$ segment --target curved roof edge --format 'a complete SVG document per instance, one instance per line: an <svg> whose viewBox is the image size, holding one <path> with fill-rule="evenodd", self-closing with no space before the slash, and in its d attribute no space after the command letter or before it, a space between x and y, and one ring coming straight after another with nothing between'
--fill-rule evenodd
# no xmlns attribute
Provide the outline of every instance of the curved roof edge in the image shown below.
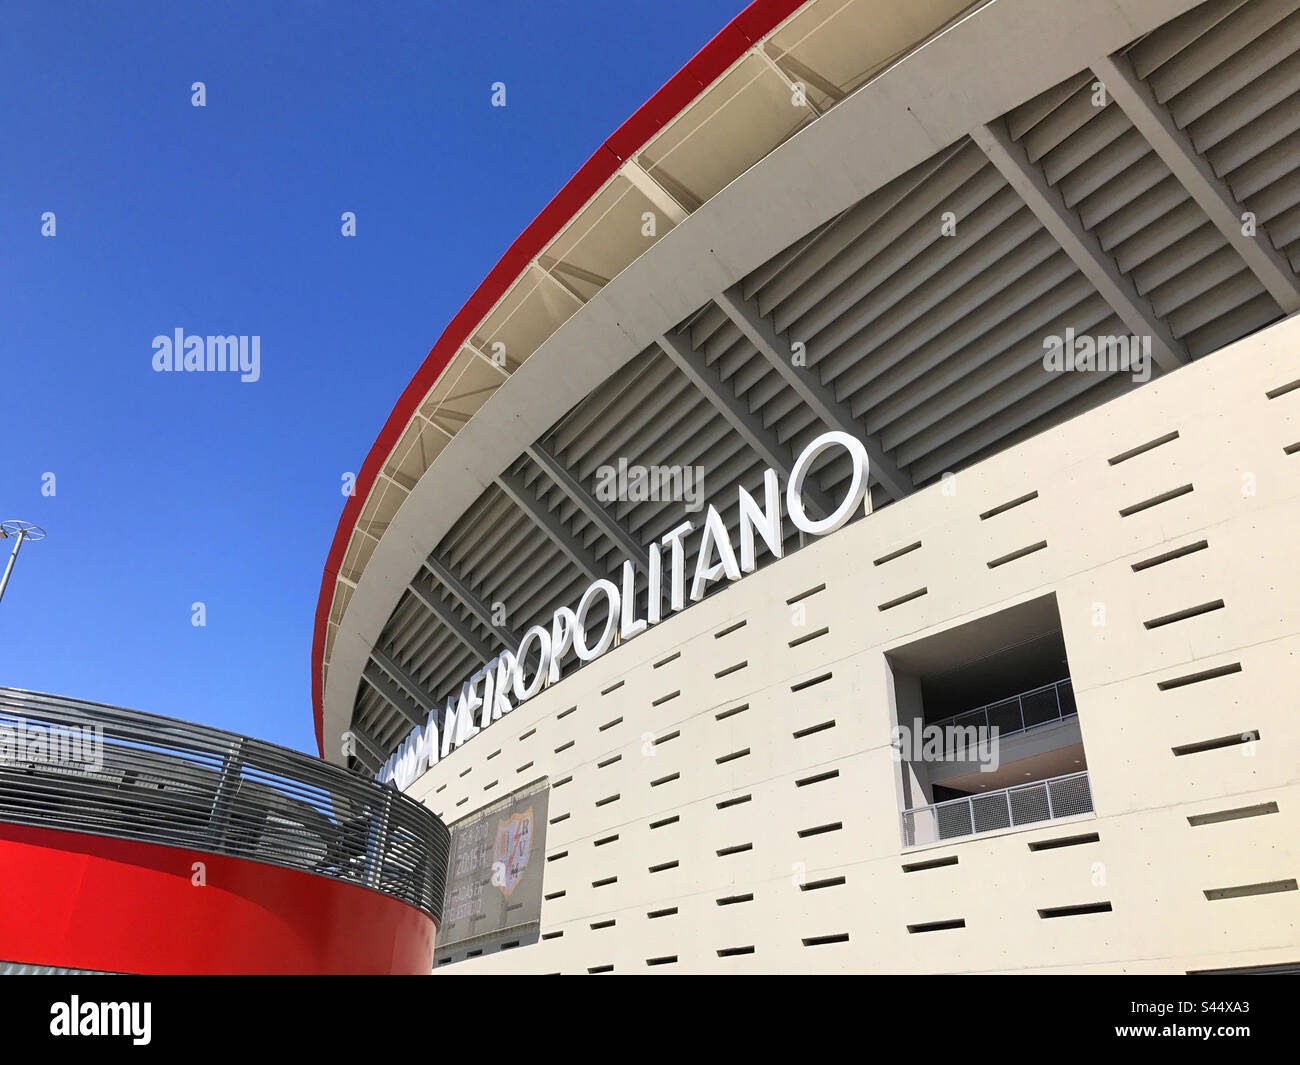
<svg viewBox="0 0 1300 1065"><path fill-rule="evenodd" d="M518 276L631 155L721 76L745 51L801 7L807 0L753 0L614 132L598 148L507 249L444 330L399 397L367 455L338 522L325 565L316 609L311 658L313 719L318 753L324 757L322 668L326 631L336 580L352 532L381 467L424 397L477 323L487 314Z"/></svg>

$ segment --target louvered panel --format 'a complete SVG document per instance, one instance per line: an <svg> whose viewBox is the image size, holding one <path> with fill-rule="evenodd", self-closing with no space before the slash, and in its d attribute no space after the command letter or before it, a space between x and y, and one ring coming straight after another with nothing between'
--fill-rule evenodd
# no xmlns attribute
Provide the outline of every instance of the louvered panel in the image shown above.
<svg viewBox="0 0 1300 1065"><path fill-rule="evenodd" d="M1085 70L1047 90L1014 109L1004 117L1009 135L1016 140L1020 140L1036 125L1055 111L1082 89L1091 85L1095 78L1090 71Z"/></svg>
<svg viewBox="0 0 1300 1065"><path fill-rule="evenodd" d="M1181 199L1177 207L1159 216L1149 225L1109 248L1121 270L1132 276L1140 292L1148 291L1154 284L1148 271L1164 276L1172 276L1188 266L1192 261L1179 256L1180 242L1203 228L1212 234L1215 247L1226 246L1226 241L1211 224L1197 204L1179 187Z"/></svg>
<svg viewBox="0 0 1300 1065"><path fill-rule="evenodd" d="M1035 405L1026 404L1015 410L1014 417L999 415L927 456L913 466L913 475L919 485L941 477L944 472L957 470L980 461L1071 417L1135 388L1129 376L1118 374L1077 373L1063 375L1066 383L1062 389L1044 394Z"/></svg>
<svg viewBox="0 0 1300 1065"><path fill-rule="evenodd" d="M1211 253L1191 258L1188 268L1146 293L1156 313L1174 325L1179 309L1192 304L1202 306L1218 286L1237 276L1242 270L1241 258L1230 248L1220 243L1219 247ZM1207 226L1192 237L1203 234Z"/></svg>
<svg viewBox="0 0 1300 1065"><path fill-rule="evenodd" d="M1233 263L1235 269L1240 269L1240 260L1227 246L1220 232L1210 224L1203 224L1147 260L1134 274L1139 292L1150 297L1156 304L1157 313L1164 313L1179 306L1178 293L1172 290L1163 296L1156 295L1164 288L1168 288L1170 281L1184 272L1196 270L1204 263L1212 259ZM1232 274L1224 274L1221 280Z"/></svg>
<svg viewBox="0 0 1300 1065"><path fill-rule="evenodd" d="M1105 109L1097 107L1093 102L1092 81L1091 77L1088 82L1066 99L1053 111L1024 134L1020 141L1031 163L1046 162L1046 157L1063 142L1083 132L1085 128L1096 121Z"/></svg>
<svg viewBox="0 0 1300 1065"><path fill-rule="evenodd" d="M1216 285L1200 298L1187 300L1169 315L1167 320L1176 337L1184 337L1208 325L1221 316L1229 313L1237 307L1251 300L1264 291L1261 284L1248 270L1242 269L1227 280Z"/></svg>
<svg viewBox="0 0 1300 1065"><path fill-rule="evenodd" d="M1059 186L1069 207L1125 166L1135 162L1150 150L1120 108L1112 102L1098 108L1092 101L1092 89L1086 88L1081 92L1090 120L1052 147L1040 162L1049 183Z"/></svg>
<svg viewBox="0 0 1300 1065"><path fill-rule="evenodd" d="M1268 99L1278 91L1277 81L1286 82L1286 72L1274 70L1294 53L1297 34L1300 30L1300 0L1290 0L1277 6L1290 8L1291 14L1216 65L1202 73L1171 97L1163 97L1178 125L1192 133L1210 111L1229 101L1232 109L1240 111L1242 122L1255 117L1279 98ZM1267 0L1253 0L1241 10L1243 14L1269 7ZM1204 39L1217 41L1219 33L1216 29Z"/></svg>
<svg viewBox="0 0 1300 1065"><path fill-rule="evenodd" d="M693 318L688 332L691 340L692 347L697 349L706 348L709 341L719 330L731 324L729 319L723 311L714 304L710 303L702 308L700 312Z"/></svg>
<svg viewBox="0 0 1300 1065"><path fill-rule="evenodd" d="M1066 255L1058 250L1031 270L1023 272L1004 288L960 318L932 340L912 348L902 348L899 356L887 369L875 376L854 375L853 410L865 409L868 428L878 427L887 416L884 412L895 408L897 396L913 385L926 382L932 375L940 380L950 359L989 336L1006 339L1004 328L1010 321L1012 329L1027 328L1029 320L1040 324L1076 304L1093 290Z"/></svg>
<svg viewBox="0 0 1300 1065"><path fill-rule="evenodd" d="M1211 32L1205 33L1153 71L1147 78L1159 102L1166 103L1287 17L1296 9L1296 0L1250 0L1218 23Z"/></svg>
<svg viewBox="0 0 1300 1065"><path fill-rule="evenodd" d="M974 245L960 258L950 273L937 277L904 299L867 333L857 338L853 349L863 352L862 360L846 366L835 380L838 391L856 409L856 394L909 352L928 342L1010 286L1062 254L1058 245L1025 209L1002 229L1002 239ZM894 327L899 321L908 323L902 330Z"/></svg>
<svg viewBox="0 0 1300 1065"><path fill-rule="evenodd" d="M940 238L938 224L929 227L923 247L914 258L906 242L866 266L849 286L830 294L822 305L825 327L818 331L806 330L804 321L796 324L793 334L808 338L810 355L828 362L823 372L834 376L847 361L858 358L857 346L841 351L836 349L869 328L875 347L925 316L945 293L983 269L977 253L991 260L1019 242L1029 239L1039 225L1010 188L1005 185L966 216L957 207L956 235ZM950 204L936 205L931 218L938 219L940 205L946 210Z"/></svg>
<svg viewBox="0 0 1300 1065"><path fill-rule="evenodd" d="M967 363L971 377L951 382L935 394L915 401L883 436L885 445L895 450L900 461L912 463L933 451L957 435L962 427L975 424L978 407L971 403L970 380L985 381L989 403L1001 403L1001 393L1027 374L1037 374L1045 387L1060 386L1059 376L1043 372L1044 347L1042 338L1046 335L1063 335L1066 328L1073 328L1078 333L1102 332L1116 319L1102 298L1094 292L1080 304L1033 333L1008 346L981 345L971 351Z"/></svg>
<svg viewBox="0 0 1300 1065"><path fill-rule="evenodd" d="M1146 141L1120 112L1118 122L1108 123L1123 127L1122 132L1104 144L1093 145L1074 167L1060 179L1059 186L1067 206L1084 214L1084 203L1091 204L1089 214L1095 219L1106 216L1097 204L1104 203L1112 210L1117 210L1158 183L1167 172ZM1081 146L1070 144L1072 155ZM1106 113L1119 110L1111 105Z"/></svg>
<svg viewBox="0 0 1300 1065"><path fill-rule="evenodd" d="M1263 115L1235 131L1212 148L1207 156L1216 172L1228 179L1238 200L1244 200L1291 169L1291 160L1296 153L1295 136L1300 129L1300 108L1290 99L1270 109ZM1281 172L1273 170L1279 156L1287 164Z"/></svg>
<svg viewBox="0 0 1300 1065"><path fill-rule="evenodd" d="M1101 194L1080 205L1080 216L1096 235L1103 249L1115 255L1121 272L1128 273L1153 250L1155 243L1132 240L1147 228L1176 210L1187 208L1191 201L1184 187L1172 176L1163 162L1152 153L1135 171L1140 169L1145 177L1149 177L1148 169L1162 176L1147 189L1136 193L1131 201L1124 202L1122 196L1116 205L1109 204ZM1120 248L1127 247L1127 256Z"/></svg>
<svg viewBox="0 0 1300 1065"><path fill-rule="evenodd" d="M898 460L909 465L920 462L980 427L997 423L1012 424L1046 414L1091 385L1086 379L1106 376L1099 372L1043 372L1041 343L1036 358L1024 358L1024 351L999 369L1010 370L1002 381L971 396L947 417L933 422L898 448ZM1095 328L1100 335L1116 335L1123 331L1123 323L1112 313L1108 313L1085 328Z"/></svg>
<svg viewBox="0 0 1300 1065"><path fill-rule="evenodd" d="M1300 45L1300 14L1289 20L1298 23L1285 43L1287 51L1285 59L1274 67L1263 72L1224 103L1188 124L1186 128L1199 152L1213 159L1212 150L1230 135L1274 110L1285 112L1294 108L1296 92L1300 90L1300 54L1296 50ZM1176 107L1183 99L1186 93L1173 101Z"/></svg>
<svg viewBox="0 0 1300 1065"><path fill-rule="evenodd" d="M1209 0L1178 17L1144 37L1131 48L1129 54L1138 76L1146 78L1156 69L1194 43L1244 4L1248 0Z"/></svg>
<svg viewBox="0 0 1300 1065"><path fill-rule="evenodd" d="M959 216L972 211L1000 189L1004 183L974 146L967 142L913 191L838 254L808 283L772 308L772 319L778 331L809 337L828 324L831 313L824 310L828 295L842 284L849 291L867 290L876 271L871 265L878 256L885 254L898 242L912 241L909 247L928 246L940 237L940 213L949 209Z"/></svg>
<svg viewBox="0 0 1300 1065"><path fill-rule="evenodd" d="M1051 285L1048 290L1019 309L1008 308L996 321L961 331L932 352L919 352L900 366L893 380L883 380L872 394L882 397L870 405L865 420L869 431L882 434L884 446L893 449L939 418L945 417L978 380L982 387L995 388L1000 380L997 361L1006 353L1009 367L1029 354L1041 365L1044 353L1043 336L1062 335L1068 326L1085 331L1110 313L1110 308L1087 280L1066 262L1063 279Z"/></svg>
<svg viewBox="0 0 1300 1065"><path fill-rule="evenodd" d="M823 277L826 269L836 258L941 169L946 167L958 153L967 155L973 168L968 173L972 176L982 164L978 152L971 153L973 145L963 140L949 150L939 153L905 173L842 214L823 234L790 262L789 266L755 292L763 315L773 315L775 320L783 320L775 312L790 295L806 284ZM797 308L791 308L783 318L788 319L797 315ZM815 293L804 306L816 300Z"/></svg>
<svg viewBox="0 0 1300 1065"><path fill-rule="evenodd" d="M1280 317L1281 313L1275 301L1266 293L1262 293L1241 304L1188 336L1187 343L1193 358L1209 353L1262 328Z"/></svg>

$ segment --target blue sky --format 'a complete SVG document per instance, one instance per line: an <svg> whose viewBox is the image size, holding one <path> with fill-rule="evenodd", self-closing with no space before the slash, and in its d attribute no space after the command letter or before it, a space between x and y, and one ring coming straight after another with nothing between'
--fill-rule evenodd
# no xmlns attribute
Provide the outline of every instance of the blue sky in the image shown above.
<svg viewBox="0 0 1300 1065"><path fill-rule="evenodd" d="M47 527L49 540L25 547L0 609L0 684L61 693L206 722L314 752L308 675L313 619L322 568L343 502L341 475L358 468L397 396L445 325L512 240L603 140L743 6L744 0L571 0L566 4L461 0L415 3L73 3L0 2L0 290L0 519L21 518ZM152 339L181 327L189 333L260 336L261 379L243 384L236 375L154 373ZM507 107L490 107L491 84L506 83ZM356 212L357 237L340 235L342 212ZM206 84L206 107L190 105L194 81ZM56 234L42 236L43 213L54 211ZM194 602L204 603L206 625L192 625Z"/></svg>

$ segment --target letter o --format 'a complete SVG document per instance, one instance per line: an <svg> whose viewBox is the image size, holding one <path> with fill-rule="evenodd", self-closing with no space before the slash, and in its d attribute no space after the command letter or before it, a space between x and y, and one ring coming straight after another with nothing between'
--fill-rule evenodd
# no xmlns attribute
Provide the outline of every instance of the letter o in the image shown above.
<svg viewBox="0 0 1300 1065"><path fill-rule="evenodd" d="M787 511L796 527L808 534L820 536L835 531L847 522L852 513L862 501L868 489L869 461L864 444L857 438L842 431L827 431L812 441L797 458L788 483L786 493ZM815 522L807 516L802 499L803 483L814 461L826 450L836 445L846 448L852 461L853 471L849 492L839 506L830 514Z"/></svg>
<svg viewBox="0 0 1300 1065"><path fill-rule="evenodd" d="M519 646L513 671L512 687L517 701L521 703L537 694L541 689L549 670L550 646L551 642L549 632L541 626L532 626L524 633ZM526 660L531 640L535 640L539 647L539 664L537 672L531 683L525 684Z"/></svg>
<svg viewBox="0 0 1300 1065"><path fill-rule="evenodd" d="M614 584L605 578L591 584L584 593L576 610L576 621L573 644L576 653L581 661L590 661L600 656L612 645L619 618L620 608L620 593ZM607 619L599 640L594 647L587 647L586 618L598 595L603 593L608 599Z"/></svg>

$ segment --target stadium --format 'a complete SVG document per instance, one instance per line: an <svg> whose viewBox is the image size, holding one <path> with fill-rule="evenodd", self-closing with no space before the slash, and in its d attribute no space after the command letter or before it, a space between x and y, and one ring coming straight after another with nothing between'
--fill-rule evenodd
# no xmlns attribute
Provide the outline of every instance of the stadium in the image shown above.
<svg viewBox="0 0 1300 1065"><path fill-rule="evenodd" d="M365 460L328 552L315 621L311 681L321 756L394 784L451 826L450 859L434 972L1280 972L1300 970L1300 721L1293 701L1300 647L1300 4L1294 0L986 0L760 0L746 8L601 146L498 261L414 372Z"/></svg>

